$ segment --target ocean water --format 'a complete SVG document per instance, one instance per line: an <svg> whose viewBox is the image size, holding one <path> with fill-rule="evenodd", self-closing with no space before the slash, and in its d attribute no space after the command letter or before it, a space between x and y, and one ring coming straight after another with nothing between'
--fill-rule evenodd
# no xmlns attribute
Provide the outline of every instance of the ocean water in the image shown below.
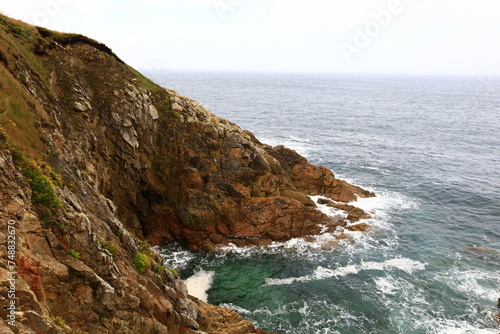
<svg viewBox="0 0 500 334"><path fill-rule="evenodd" d="M214 304L232 308L264 329L288 334L345 333L500 333L497 303L500 293L500 84L497 79L476 77L458 78L424 77L193 73L152 72L146 74L160 84L199 101L219 116L227 118L252 131L263 142L274 145L283 144L296 150L313 163L331 168L338 177L376 192L377 198L359 200L356 204L374 215L367 222L375 227L371 232L349 232L350 237L333 246L327 242L335 239L326 233L311 244L297 239L267 247L228 248L217 254L192 253L176 243L161 248L168 265L179 269L194 293Z"/></svg>

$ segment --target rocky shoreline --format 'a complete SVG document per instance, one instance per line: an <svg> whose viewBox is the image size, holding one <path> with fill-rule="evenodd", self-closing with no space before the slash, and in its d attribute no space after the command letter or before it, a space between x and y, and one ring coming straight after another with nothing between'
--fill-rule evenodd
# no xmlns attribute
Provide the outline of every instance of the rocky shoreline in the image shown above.
<svg viewBox="0 0 500 334"><path fill-rule="evenodd" d="M62 34L0 16L0 146L1 217L4 222L13 221L16 227L15 267L16 277L16 327L7 323L8 309L0 310L6 333L265 333L233 311L208 304L188 295L185 284L174 270L163 267L161 258L148 247L168 241L181 241L194 250L213 251L230 243L239 246L260 245L318 234L325 224L330 230L367 217L363 211L347 203L359 197L370 197L374 194L336 178L330 170L313 165L294 151L281 146L272 147L259 142L253 134L215 115L195 101L156 85L125 64L106 46L80 35ZM331 198L325 204L347 211L350 216L335 221L319 211L309 195ZM8 258L2 257L0 268L2 305L8 303L10 269ZM8 231L1 229L0 244L7 245Z"/></svg>

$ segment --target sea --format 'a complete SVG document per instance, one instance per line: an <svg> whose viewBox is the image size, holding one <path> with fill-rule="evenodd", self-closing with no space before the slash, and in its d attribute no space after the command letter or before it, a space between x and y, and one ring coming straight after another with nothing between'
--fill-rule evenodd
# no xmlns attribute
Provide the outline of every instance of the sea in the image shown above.
<svg viewBox="0 0 500 334"><path fill-rule="evenodd" d="M329 234L321 235L314 243L296 239L263 247L240 248L229 246L217 253L192 252L176 242L159 248L167 265L180 271L191 293L213 304L231 308L263 329L283 334L350 334L381 333L436 334L499 333L500 263L500 79L493 77L444 77L365 75L183 72L152 71L144 73L157 83L198 101L220 117L226 118L251 131L265 144L288 146L306 157L310 162L334 170L335 176L377 193L375 198L359 200L355 203L373 216L365 222L373 226L370 232L350 232L348 238L333 246L328 241L336 240Z"/></svg>

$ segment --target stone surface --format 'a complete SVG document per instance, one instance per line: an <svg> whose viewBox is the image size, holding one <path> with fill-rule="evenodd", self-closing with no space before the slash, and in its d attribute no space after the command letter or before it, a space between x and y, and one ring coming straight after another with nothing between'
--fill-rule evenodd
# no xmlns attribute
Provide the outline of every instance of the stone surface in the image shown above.
<svg viewBox="0 0 500 334"><path fill-rule="evenodd" d="M351 231L367 231L373 228L372 227L372 226L368 224L364 223L356 223L358 224L348 225L345 228Z"/></svg>
<svg viewBox="0 0 500 334"><path fill-rule="evenodd" d="M254 333L263 334L264 332L255 328L251 322L244 319L234 311L230 309L213 306L193 297L191 297L201 311L202 318L200 330L212 334L249 334Z"/></svg>
<svg viewBox="0 0 500 334"><path fill-rule="evenodd" d="M360 220L361 219L367 219L372 217L366 213L361 209L355 206L347 204L340 202L335 202L331 200L322 198L319 198L317 202L318 202L318 204L326 205L330 207L334 208L347 212L347 219L351 222L356 222Z"/></svg>

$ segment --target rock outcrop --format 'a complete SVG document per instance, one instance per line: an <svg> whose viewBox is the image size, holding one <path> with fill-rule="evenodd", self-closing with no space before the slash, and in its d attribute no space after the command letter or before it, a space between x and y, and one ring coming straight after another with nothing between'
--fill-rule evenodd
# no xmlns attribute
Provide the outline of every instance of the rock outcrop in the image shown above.
<svg viewBox="0 0 500 334"><path fill-rule="evenodd" d="M155 245L170 240L185 242L190 248L214 251L221 245L261 245L320 233L323 224L333 224L331 219L316 209L308 195L323 195L337 202L347 202L374 194L335 178L328 169L312 165L295 152L281 146L273 147L261 143L253 135L227 120L218 117L199 104L171 90L159 87L125 64L106 46L80 35L62 34L22 23L0 15L0 174L2 227L9 221L16 222L16 247L17 327L7 326L6 333L60 333L69 331L78 333L258 333L254 326L232 311L207 304L188 296L184 283L173 273L163 268L161 258L150 251L144 239ZM0 262L1 291L0 302L7 303L9 264L7 254ZM353 220L364 217L364 213L349 205L344 205ZM5 227L0 232L1 245L7 244L9 234ZM2 309L0 315L5 323L8 310ZM336 220L335 225L345 225L348 221Z"/></svg>
<svg viewBox="0 0 500 334"><path fill-rule="evenodd" d="M151 263L141 274L134 264L134 255L140 254L144 244L128 232L114 214L109 202L95 188L87 187L85 197L80 198L66 187L57 191L63 207L49 214L31 201L33 193L8 149L1 149L0 154L0 181L1 197L0 215L3 227L0 231L0 243L3 249L0 264L0 302L3 306L9 305L12 299L15 303L15 326L8 325L10 310L4 307L0 311L0 333L90 333L94 334L113 333L264 333L256 329L251 322L243 319L236 312L192 300L183 281L177 276L161 266L162 259L154 253L149 254ZM15 236L15 260L10 262L5 248L11 235ZM9 233L7 226L8 222L12 223L14 234ZM12 283L15 287L13 299L9 297ZM16 266L10 267L14 261Z"/></svg>

